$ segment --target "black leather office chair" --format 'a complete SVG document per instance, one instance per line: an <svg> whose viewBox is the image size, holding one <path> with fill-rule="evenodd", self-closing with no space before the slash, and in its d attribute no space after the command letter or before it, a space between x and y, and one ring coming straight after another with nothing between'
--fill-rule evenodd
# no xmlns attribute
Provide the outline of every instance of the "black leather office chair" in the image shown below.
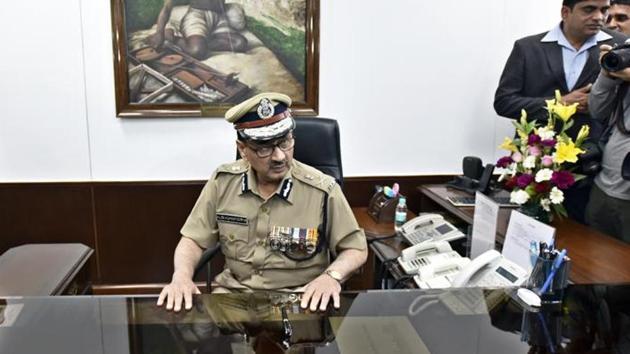
<svg viewBox="0 0 630 354"><path fill-rule="evenodd" d="M327 118L304 117L302 118L296 118L296 127L294 131L294 136L296 140L294 151L294 159L311 166L335 178L338 184L343 187L343 177L341 156L340 149L340 140L339 127L336 120ZM211 276L210 261L220 249L220 245L218 243L216 246L205 250L195 269L195 275L205 268L207 268L207 288L209 291L212 279Z"/></svg>

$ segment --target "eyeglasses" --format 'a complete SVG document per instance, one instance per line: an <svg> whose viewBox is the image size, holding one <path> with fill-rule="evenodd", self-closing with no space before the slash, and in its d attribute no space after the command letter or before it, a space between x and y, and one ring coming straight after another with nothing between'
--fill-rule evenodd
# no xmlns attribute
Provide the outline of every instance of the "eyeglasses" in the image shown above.
<svg viewBox="0 0 630 354"><path fill-rule="evenodd" d="M248 142L247 146L254 151L259 158L264 158L268 157L272 155L276 147L283 151L288 151L294 147L295 143L295 138L291 136L281 139L275 141L264 145L257 145L249 143Z"/></svg>
<svg viewBox="0 0 630 354"><path fill-rule="evenodd" d="M628 15L622 14L615 14L613 15L609 15L606 20L606 22L607 24L611 22L614 18L615 22L625 22L630 18Z"/></svg>

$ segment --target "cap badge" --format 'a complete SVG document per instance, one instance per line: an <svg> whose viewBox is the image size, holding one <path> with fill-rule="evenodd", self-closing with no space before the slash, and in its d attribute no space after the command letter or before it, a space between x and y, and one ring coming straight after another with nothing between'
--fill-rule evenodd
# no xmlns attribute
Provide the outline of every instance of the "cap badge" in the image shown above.
<svg viewBox="0 0 630 354"><path fill-rule="evenodd" d="M262 98L257 109L258 116L262 119L266 119L271 117L274 115L275 111L273 106L268 98Z"/></svg>

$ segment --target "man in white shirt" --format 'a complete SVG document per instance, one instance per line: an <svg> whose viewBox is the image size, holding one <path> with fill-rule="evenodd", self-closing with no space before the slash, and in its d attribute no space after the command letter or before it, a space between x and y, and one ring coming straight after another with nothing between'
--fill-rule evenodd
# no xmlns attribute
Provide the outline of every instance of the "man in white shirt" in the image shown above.
<svg viewBox="0 0 630 354"><path fill-rule="evenodd" d="M545 100L553 99L555 90L560 90L564 102L568 104L579 103L578 112L574 117L575 124L566 132L575 138L582 125L589 125L591 129L591 136L598 137L603 129L600 122L591 120L588 111L588 93L600 70L599 59L599 45L621 43L625 42L625 36L603 28L610 6L609 0L564 0L561 11L562 22L549 31L517 40L508 59L495 94L494 107L498 115L513 119L519 118L521 109L527 110L529 119L544 123L547 119L547 114ZM590 183L581 183L568 190L565 196L565 205L570 217L580 222L584 222L584 212L590 189Z"/></svg>

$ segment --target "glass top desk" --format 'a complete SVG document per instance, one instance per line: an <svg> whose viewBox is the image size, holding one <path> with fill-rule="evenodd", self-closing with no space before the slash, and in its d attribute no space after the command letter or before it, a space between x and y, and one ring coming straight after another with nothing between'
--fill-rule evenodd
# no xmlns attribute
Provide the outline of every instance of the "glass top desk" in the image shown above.
<svg viewBox="0 0 630 354"><path fill-rule="evenodd" d="M630 285L604 286L575 285L568 288L562 306L532 313L511 296L514 289L455 289L448 291L405 290L395 291L373 291L342 294L341 309L317 313L300 310L295 295L259 293L253 294L200 295L195 297L195 305L191 311L174 313L155 306L156 297L53 297L0 299L0 353L14 354L41 353L85 354L214 353L446 353L626 353L630 352Z"/></svg>

